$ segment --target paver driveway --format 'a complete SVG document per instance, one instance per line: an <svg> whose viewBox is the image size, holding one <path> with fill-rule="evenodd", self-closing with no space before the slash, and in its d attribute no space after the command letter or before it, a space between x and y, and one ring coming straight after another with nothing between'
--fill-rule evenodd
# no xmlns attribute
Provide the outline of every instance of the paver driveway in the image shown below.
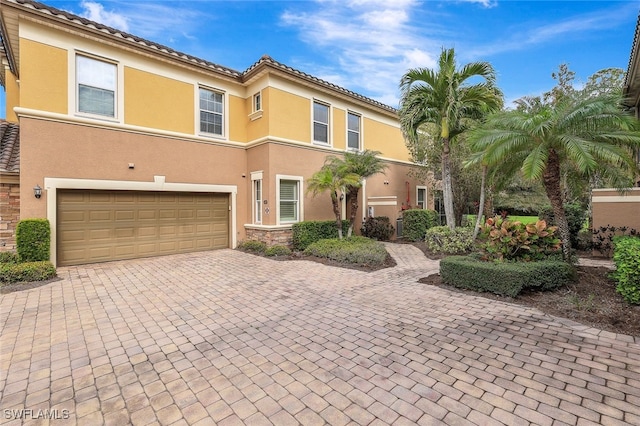
<svg viewBox="0 0 640 426"><path fill-rule="evenodd" d="M227 250L59 269L62 280L38 288L1 296L1 422L20 425L21 419L52 416L66 419L33 421L40 424L290 424L575 424L640 424L640 345L631 337L602 332L551 317L532 309L459 294L416 283L417 278L437 271L437 262L428 261L411 245L388 245L399 266L372 273L335 268L304 261L281 262Z"/></svg>

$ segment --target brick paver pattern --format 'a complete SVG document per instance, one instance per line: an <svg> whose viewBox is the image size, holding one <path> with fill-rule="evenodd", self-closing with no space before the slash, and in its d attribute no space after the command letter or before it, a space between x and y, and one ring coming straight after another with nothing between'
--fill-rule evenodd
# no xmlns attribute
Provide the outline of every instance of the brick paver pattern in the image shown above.
<svg viewBox="0 0 640 426"><path fill-rule="evenodd" d="M416 279L438 271L438 263L427 259L412 245L387 244L398 266L370 273L327 266L307 261L278 261L229 250L59 268L61 280L36 288L0 296L0 424L170 425L301 424L305 425L462 424L557 425L640 424L640 339L594 329L543 314L534 309L461 294L418 283Z"/></svg>

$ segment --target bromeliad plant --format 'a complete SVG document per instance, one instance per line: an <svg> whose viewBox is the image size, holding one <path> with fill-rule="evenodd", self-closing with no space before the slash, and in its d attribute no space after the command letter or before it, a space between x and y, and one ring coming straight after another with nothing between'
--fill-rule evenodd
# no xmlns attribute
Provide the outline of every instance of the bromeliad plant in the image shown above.
<svg viewBox="0 0 640 426"><path fill-rule="evenodd" d="M546 221L542 220L526 225L518 221L511 221L497 216L487 220L481 231L482 242L481 247L485 260L510 261L531 261L542 260L561 249L561 240L556 236L557 226L547 226Z"/></svg>

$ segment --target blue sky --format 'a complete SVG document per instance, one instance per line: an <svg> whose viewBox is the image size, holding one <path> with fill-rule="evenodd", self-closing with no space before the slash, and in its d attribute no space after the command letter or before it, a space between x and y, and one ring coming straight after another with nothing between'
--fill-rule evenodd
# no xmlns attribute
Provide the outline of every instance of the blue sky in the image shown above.
<svg viewBox="0 0 640 426"><path fill-rule="evenodd" d="M265 53L285 64L392 106L398 107L398 82L407 69L417 67L434 67L441 48L455 48L459 64L481 60L491 62L498 74L498 82L508 103L525 95L538 95L554 86L551 74L564 62L576 73L578 82L583 82L596 71L610 67L627 68L640 1L519 1L485 0L431 1L405 0L299 0L295 1L199 0L182 1L106 0L49 0L44 3L131 33L178 50L243 72ZM0 97L0 114L4 115L4 93Z"/></svg>

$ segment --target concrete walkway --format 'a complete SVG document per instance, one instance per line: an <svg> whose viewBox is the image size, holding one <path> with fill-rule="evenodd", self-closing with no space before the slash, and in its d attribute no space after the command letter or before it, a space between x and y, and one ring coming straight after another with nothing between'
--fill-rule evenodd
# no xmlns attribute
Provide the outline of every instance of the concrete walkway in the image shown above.
<svg viewBox="0 0 640 426"><path fill-rule="evenodd" d="M391 244L386 246L397 261L397 267L369 273L326 266L306 261L281 262L229 250L62 268L58 271L63 279L38 288L0 296L0 424L164 425L309 424L352 425L412 424L553 425L640 424L640 339L593 329L525 307L454 293L415 282L418 278L437 271L439 263L425 259L419 250L409 245Z"/></svg>

